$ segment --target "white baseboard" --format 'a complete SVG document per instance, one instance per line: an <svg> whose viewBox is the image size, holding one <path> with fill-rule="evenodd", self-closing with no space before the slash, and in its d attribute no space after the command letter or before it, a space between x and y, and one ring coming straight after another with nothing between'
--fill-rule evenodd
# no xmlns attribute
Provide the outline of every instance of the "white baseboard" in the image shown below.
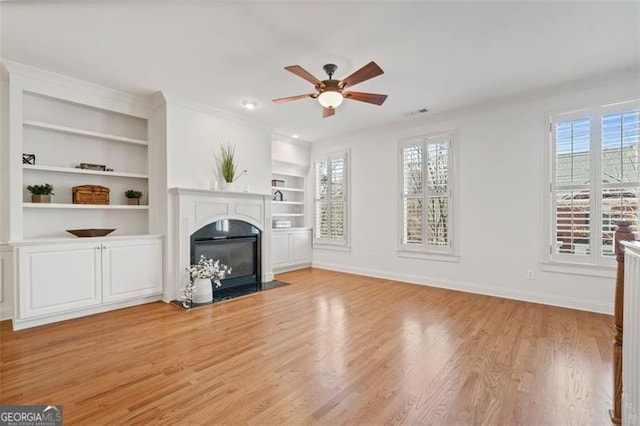
<svg viewBox="0 0 640 426"><path fill-rule="evenodd" d="M119 302L82 309L75 311L70 311L57 314L18 320L13 319L13 330L15 331L42 325L81 317L134 306L154 302L162 300L160 295L156 295L154 296L149 296L127 301Z"/></svg>
<svg viewBox="0 0 640 426"><path fill-rule="evenodd" d="M272 274L272 276L275 274L283 273L301 269L311 267L311 263L309 262L302 262L304 263L300 263L289 265L282 267L274 268L274 274Z"/></svg>
<svg viewBox="0 0 640 426"><path fill-rule="evenodd" d="M447 280L394 272L369 269L314 261L312 266L318 268L398 281L472 293L543 304L611 315L614 310L613 302L607 303L576 297L569 297L531 291L506 288L481 284Z"/></svg>

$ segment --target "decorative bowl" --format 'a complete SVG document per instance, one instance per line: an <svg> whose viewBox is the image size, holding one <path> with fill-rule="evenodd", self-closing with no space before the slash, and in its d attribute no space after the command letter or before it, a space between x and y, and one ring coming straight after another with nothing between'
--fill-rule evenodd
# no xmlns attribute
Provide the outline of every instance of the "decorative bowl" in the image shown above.
<svg viewBox="0 0 640 426"><path fill-rule="evenodd" d="M66 231L78 237L98 237L105 236L116 230L114 229L71 229Z"/></svg>

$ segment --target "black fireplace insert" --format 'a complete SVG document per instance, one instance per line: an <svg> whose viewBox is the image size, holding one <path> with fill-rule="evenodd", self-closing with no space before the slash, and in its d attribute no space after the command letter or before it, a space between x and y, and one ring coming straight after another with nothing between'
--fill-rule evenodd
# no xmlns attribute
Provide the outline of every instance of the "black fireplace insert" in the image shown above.
<svg viewBox="0 0 640 426"><path fill-rule="evenodd" d="M202 255L213 260L218 260L232 269L231 274L221 280L222 287L214 288L214 292L218 293L241 286L259 286L261 281L261 243L261 231L249 223L239 220L225 219L208 224L192 234L190 240L190 259L192 265L197 263Z"/></svg>

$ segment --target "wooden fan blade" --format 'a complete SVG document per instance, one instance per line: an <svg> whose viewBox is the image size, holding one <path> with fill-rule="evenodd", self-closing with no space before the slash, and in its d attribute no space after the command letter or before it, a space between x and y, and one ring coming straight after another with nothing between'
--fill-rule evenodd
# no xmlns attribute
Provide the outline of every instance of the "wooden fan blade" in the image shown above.
<svg viewBox="0 0 640 426"><path fill-rule="evenodd" d="M355 92L349 91L351 92L344 92L343 94L344 98L349 99L360 101L377 105L382 105L385 101L388 95L370 93L360 92Z"/></svg>
<svg viewBox="0 0 640 426"><path fill-rule="evenodd" d="M275 103L283 103L296 100L301 99L308 97L312 98L316 98L318 95L317 93L314 93L310 94L299 95L275 99L272 101Z"/></svg>
<svg viewBox="0 0 640 426"><path fill-rule="evenodd" d="M353 86L357 84L375 77L384 73L382 69L373 61L353 73L340 81L341 87Z"/></svg>
<svg viewBox="0 0 640 426"><path fill-rule="evenodd" d="M300 66L298 65L291 65L293 66L289 66L285 67L286 70L306 80L315 85L316 85L322 82L319 80L307 71Z"/></svg>
<svg viewBox="0 0 640 426"><path fill-rule="evenodd" d="M323 118L326 118L334 115L335 113L335 109L333 108L323 108Z"/></svg>

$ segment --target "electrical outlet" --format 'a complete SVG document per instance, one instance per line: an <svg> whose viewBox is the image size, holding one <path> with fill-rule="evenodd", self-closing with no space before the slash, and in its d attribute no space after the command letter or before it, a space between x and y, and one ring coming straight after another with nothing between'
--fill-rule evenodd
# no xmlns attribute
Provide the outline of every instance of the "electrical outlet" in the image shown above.
<svg viewBox="0 0 640 426"><path fill-rule="evenodd" d="M529 269L527 270L526 271L526 278L530 280L536 279L535 278L535 274L534 270L530 269Z"/></svg>

